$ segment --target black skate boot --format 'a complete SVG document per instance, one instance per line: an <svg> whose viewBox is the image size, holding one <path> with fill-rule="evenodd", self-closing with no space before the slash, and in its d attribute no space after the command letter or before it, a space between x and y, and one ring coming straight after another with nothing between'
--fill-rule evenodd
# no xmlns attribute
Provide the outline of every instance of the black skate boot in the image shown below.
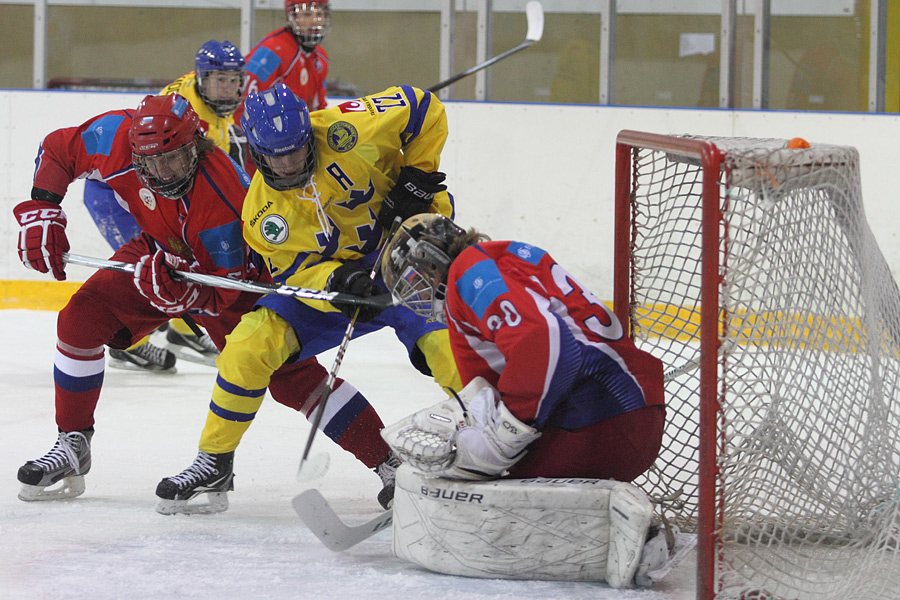
<svg viewBox="0 0 900 600"><path fill-rule="evenodd" d="M42 457L33 461L29 461L18 470L17 478L23 484L18 496L19 500L28 501L57 500L77 497L85 492L84 476L91 469L91 456L90 443L94 430L90 428L82 431L60 432L57 440L52 449ZM46 489L61 480L61 486L50 490Z"/></svg>
<svg viewBox="0 0 900 600"><path fill-rule="evenodd" d="M380 505L386 510L392 507L394 495L396 472L402 462L399 458L394 455L393 451L389 451L387 458L374 469L381 479L384 487L377 495L377 499Z"/></svg>
<svg viewBox="0 0 900 600"><path fill-rule="evenodd" d="M192 465L176 476L164 478L157 486L156 495L160 498L155 510L161 514L207 514L223 512L228 508L227 492L233 491L233 464L234 452L219 454L211 454L200 451ZM189 501L201 494L206 494L207 503L189 504Z"/></svg>
<svg viewBox="0 0 900 600"><path fill-rule="evenodd" d="M108 349L109 356L108 367L119 369L167 373L170 374L175 373L176 356L170 351L164 348L156 346L148 342L131 350Z"/></svg>
<svg viewBox="0 0 900 600"><path fill-rule="evenodd" d="M170 327L166 334L168 348L174 355L183 360L215 367L219 350L206 332L201 336L181 333Z"/></svg>

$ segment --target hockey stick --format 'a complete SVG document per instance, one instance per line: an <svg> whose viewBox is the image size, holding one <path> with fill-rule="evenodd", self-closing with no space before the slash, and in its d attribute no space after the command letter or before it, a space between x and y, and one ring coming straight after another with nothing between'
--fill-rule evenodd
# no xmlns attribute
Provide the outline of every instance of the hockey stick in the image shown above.
<svg viewBox="0 0 900 600"><path fill-rule="evenodd" d="M319 491L315 489L308 489L293 498L292 503L294 510L314 535L329 549L336 552L340 552L348 549L390 526L392 522L392 510L387 510L368 521L362 524L354 526L345 524L335 512Z"/></svg>
<svg viewBox="0 0 900 600"><path fill-rule="evenodd" d="M531 0L526 5L527 32L525 41L517 46L493 57L429 88L428 92L435 92L446 87L503 59L515 53L528 47L541 39L544 26L544 15L541 3L536 0Z"/></svg>
<svg viewBox="0 0 900 600"><path fill-rule="evenodd" d="M173 278L213 287L264 294L274 294L298 298L362 306L372 306L384 308L395 305L394 299L388 294L363 298L344 293L331 292L263 282L233 279L205 274L181 271L173 271ZM66 263L134 274L134 264L84 256L64 252L63 259Z"/></svg>
<svg viewBox="0 0 900 600"><path fill-rule="evenodd" d="M355 327L360 310L358 307L350 320L330 371L312 423L312 428L309 435L301 458L296 477L298 481L303 481L308 478L303 472L315 434L321 422L325 409L325 405L333 390L337 372L341 365ZM382 256L390 241L402 223L401 219L398 215L394 221L385 241L381 248L374 264L369 274L370 279L374 280L380 267Z"/></svg>

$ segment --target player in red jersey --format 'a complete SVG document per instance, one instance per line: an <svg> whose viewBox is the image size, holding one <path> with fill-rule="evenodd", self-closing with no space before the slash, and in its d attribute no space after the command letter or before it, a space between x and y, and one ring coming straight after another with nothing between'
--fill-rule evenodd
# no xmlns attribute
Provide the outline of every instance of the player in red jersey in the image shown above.
<svg viewBox="0 0 900 600"><path fill-rule="evenodd" d="M429 214L408 218L385 252L381 271L394 297L419 314L448 324L453 355L465 385L462 396L468 399L468 417L451 400L440 404L448 410L447 451L442 468L433 469L435 457L401 455L413 464L440 476L462 479L553 477L578 477L632 481L651 466L660 449L665 418L662 362L636 347L612 312L541 248L519 242L490 240L474 230L464 231L443 215ZM422 412L425 418L440 411L433 407ZM454 423L467 422L457 431Z"/></svg>
<svg viewBox="0 0 900 600"><path fill-rule="evenodd" d="M45 138L38 153L31 199L13 208L20 227L19 255L25 266L64 280L66 276L62 253L69 251L65 214L60 205L70 183L78 177L97 179L110 186L126 204L143 232L114 253L115 260L136 264L134 274L98 270L76 292L58 316L58 338L54 369L58 440L49 453L20 467L17 478L23 485L19 497L25 501L75 497L84 492L84 475L90 470L95 408L99 399L104 373L104 347L125 348L175 315L192 314L221 349L227 335L259 298L258 294L202 286L172 279L168 269L187 270L224 277L272 281L242 239L240 214L250 178L225 153L201 133L199 119L184 97L175 95L146 97L136 110L115 110L96 116L80 126L54 131ZM387 447L377 434L383 425L371 405L349 384L340 380L338 393L358 396L353 413L330 421L326 434L372 469L387 455ZM276 401L309 414L328 375L314 358L283 365L275 374L268 389ZM232 456L220 454L214 459L201 450L194 465L179 476L203 481L211 502L192 512L215 512L227 509L227 491L233 489ZM169 501L185 505L190 498L173 497ZM47 489L61 480L61 487Z"/></svg>
<svg viewBox="0 0 900 600"><path fill-rule="evenodd" d="M311 0L307 1L285 0L286 26L267 34L247 55L246 69L248 78L247 93L257 93L268 89L279 83L283 83L301 99L305 101L310 111L326 108L326 80L328 72L328 56L321 44L330 28L331 14L328 0ZM240 106L234 120L239 121L242 111Z"/></svg>

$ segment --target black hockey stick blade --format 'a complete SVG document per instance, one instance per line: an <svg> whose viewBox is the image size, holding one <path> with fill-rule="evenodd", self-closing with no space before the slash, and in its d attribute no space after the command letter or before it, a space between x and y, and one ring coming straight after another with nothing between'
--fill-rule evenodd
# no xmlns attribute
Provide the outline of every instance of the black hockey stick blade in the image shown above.
<svg viewBox="0 0 900 600"><path fill-rule="evenodd" d="M318 490L313 488L306 490L293 498L292 503L294 510L314 535L329 549L336 552L344 551L367 539L390 526L392 522L392 510L388 510L362 524L354 526L345 524L334 511L327 501Z"/></svg>
<svg viewBox="0 0 900 600"><path fill-rule="evenodd" d="M360 306L374 306L382 308L392 307L396 303L389 293L364 298L344 293L323 291L265 282L232 279L213 275L180 271L173 271L174 278L213 287L264 294L276 294L305 299L316 300ZM65 252L62 259L67 263L133 274L135 264L84 256Z"/></svg>
<svg viewBox="0 0 900 600"><path fill-rule="evenodd" d="M501 60L528 47L541 39L544 26L544 16L542 4L537 0L531 0L526 5L527 32L525 41L517 46L493 57L429 88L429 92L436 92L466 77L492 65Z"/></svg>

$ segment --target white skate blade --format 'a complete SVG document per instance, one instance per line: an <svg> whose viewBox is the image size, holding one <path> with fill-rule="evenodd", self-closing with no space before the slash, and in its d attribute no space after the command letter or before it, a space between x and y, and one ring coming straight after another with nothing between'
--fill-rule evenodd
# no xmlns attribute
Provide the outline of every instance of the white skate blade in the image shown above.
<svg viewBox="0 0 900 600"><path fill-rule="evenodd" d="M160 514L166 515L181 514L213 514L223 512L227 510L229 506L227 492L208 492L200 495L192 499L193 503L189 500L177 500L159 499L155 509ZM204 498L207 502L203 502Z"/></svg>
<svg viewBox="0 0 900 600"><path fill-rule="evenodd" d="M50 488L50 486L38 486L23 484L18 494L18 498L23 501L29 502L36 501L50 501L68 499L77 497L81 495L85 492L85 485L83 475L76 475L62 479L56 488Z"/></svg>
<svg viewBox="0 0 900 600"><path fill-rule="evenodd" d="M297 481L302 482L307 482L322 478L327 472L330 465L330 455L325 452L321 452L307 457L306 461L301 461L296 476Z"/></svg>
<svg viewBox="0 0 900 600"><path fill-rule="evenodd" d="M662 566L655 570L647 572L636 581L637 585L641 587L648 587L662 580L697 544L697 534L675 533L675 546L671 554L666 562Z"/></svg>
<svg viewBox="0 0 900 600"><path fill-rule="evenodd" d="M164 370L143 368L131 362L110 357L107 360L107 366L114 369L165 375L173 374L177 373L177 366L174 366L169 369Z"/></svg>
<svg viewBox="0 0 900 600"><path fill-rule="evenodd" d="M184 346L168 343L164 346L177 357L176 358L185 361L208 366L216 367L216 361L217 355L205 355Z"/></svg>

